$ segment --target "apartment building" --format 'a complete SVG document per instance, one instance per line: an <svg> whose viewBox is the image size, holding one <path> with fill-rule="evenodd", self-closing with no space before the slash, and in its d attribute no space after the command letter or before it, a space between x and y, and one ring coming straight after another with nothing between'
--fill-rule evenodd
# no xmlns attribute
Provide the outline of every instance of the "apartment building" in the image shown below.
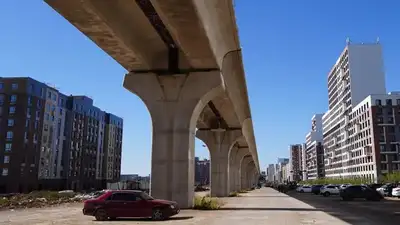
<svg viewBox="0 0 400 225"><path fill-rule="evenodd" d="M210 160L206 159L201 160L197 157L195 157L195 181L196 185L206 185L210 184Z"/></svg>
<svg viewBox="0 0 400 225"><path fill-rule="evenodd" d="M400 171L400 117L400 92L391 92L393 93L378 95L371 95L367 97L351 110L347 126L347 133L345 134L349 140L349 145L347 145L345 159L347 165L343 167L344 173L352 176L358 176L374 182L380 182L383 175L396 171Z"/></svg>
<svg viewBox="0 0 400 225"><path fill-rule="evenodd" d="M105 125L110 123L106 120L106 113L93 106L93 100L85 96L67 96L61 93L56 89L31 78L21 77L23 78L0 78L0 147L1 170L0 183L0 192L25 192L41 189L76 189L103 188L107 179L103 176L95 176L103 174L103 153L105 136L103 130ZM120 158L120 150L114 152L116 158ZM119 119L122 128L122 119Z"/></svg>
<svg viewBox="0 0 400 225"><path fill-rule="evenodd" d="M322 142L323 141L322 118L324 114L314 114L311 120L311 128L310 132L306 135L305 152L305 167L303 175L305 175L305 180L309 180L316 179L324 177L324 151Z"/></svg>
<svg viewBox="0 0 400 225"><path fill-rule="evenodd" d="M298 181L302 180L303 174L302 164L303 154L302 156L303 150L303 145L301 144L293 144L295 145L290 145L289 149L290 153L289 167L290 169L290 177L292 181Z"/></svg>
<svg viewBox="0 0 400 225"><path fill-rule="evenodd" d="M273 164L269 164L266 171L267 171L267 178L266 180L270 182L274 182L275 180L275 176L274 178L275 172L275 165Z"/></svg>
<svg viewBox="0 0 400 225"><path fill-rule="evenodd" d="M348 171L350 164L348 155L355 152L348 147L354 145L352 137L348 135L349 133L348 126L353 109L368 96L372 94L386 94L385 79L382 52L382 46L378 43L362 44L348 43L328 75L328 102L329 108L322 118L323 122L323 141L325 165L325 177L348 177L354 175Z"/></svg>

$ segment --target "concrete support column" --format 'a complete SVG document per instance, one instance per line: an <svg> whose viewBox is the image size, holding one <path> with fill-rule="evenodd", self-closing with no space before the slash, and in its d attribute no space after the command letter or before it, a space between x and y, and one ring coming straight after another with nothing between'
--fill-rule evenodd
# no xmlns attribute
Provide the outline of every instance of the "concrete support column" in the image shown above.
<svg viewBox="0 0 400 225"><path fill-rule="evenodd" d="M234 144L241 135L241 130L212 131L214 130L198 130L195 135L204 142L208 147L210 151L211 169L211 197L225 197L229 195L230 188L229 187L230 184L229 179L229 155L230 151Z"/></svg>
<svg viewBox="0 0 400 225"><path fill-rule="evenodd" d="M195 131L198 118L204 107L209 101L219 95L222 91L220 73L218 72L199 72L187 74L166 75L162 76L152 73L130 73L125 76L124 87L141 98L147 107L151 115L153 131L152 148L151 185L150 190L152 197L176 201L183 208L187 208L192 207L194 195L194 151Z"/></svg>
<svg viewBox="0 0 400 225"><path fill-rule="evenodd" d="M253 160L251 155L246 155L246 156L242 158L240 166L241 184L240 188L241 190L246 189L248 188L248 184L247 169L247 165Z"/></svg>
<svg viewBox="0 0 400 225"><path fill-rule="evenodd" d="M229 159L229 181L230 183L229 188L229 192L233 192L236 191L236 184L237 180L236 178L239 174L239 167L235 162L236 157L239 152L239 148L237 146L233 146L230 152Z"/></svg>
<svg viewBox="0 0 400 225"><path fill-rule="evenodd" d="M241 189L241 163L244 157L245 156L250 154L249 149L247 148L240 148L234 157L234 161L233 165L234 165L236 171L234 175L234 187L233 191L240 191Z"/></svg>
<svg viewBox="0 0 400 225"><path fill-rule="evenodd" d="M254 161L250 161L247 166L246 170L247 174L247 183L248 181L247 187L249 188L253 187L254 183L253 184L254 178L254 174L255 166Z"/></svg>

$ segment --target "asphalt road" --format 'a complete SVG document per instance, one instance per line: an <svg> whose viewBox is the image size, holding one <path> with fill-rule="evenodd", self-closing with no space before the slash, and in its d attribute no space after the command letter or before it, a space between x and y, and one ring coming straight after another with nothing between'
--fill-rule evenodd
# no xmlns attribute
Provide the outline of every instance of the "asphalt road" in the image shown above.
<svg viewBox="0 0 400 225"><path fill-rule="evenodd" d="M289 192L288 195L310 205L315 208L353 225L400 225L400 200L395 199L393 200L383 200L379 202L361 200L347 201L342 201L340 197L336 196L324 197L323 196L306 193Z"/></svg>

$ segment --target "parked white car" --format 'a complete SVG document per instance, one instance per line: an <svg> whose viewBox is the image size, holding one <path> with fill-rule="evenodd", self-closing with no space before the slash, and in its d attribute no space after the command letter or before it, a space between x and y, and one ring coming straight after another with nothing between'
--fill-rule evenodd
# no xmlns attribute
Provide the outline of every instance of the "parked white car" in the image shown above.
<svg viewBox="0 0 400 225"><path fill-rule="evenodd" d="M296 190L297 192L304 193L311 193L312 188L310 187L312 186L306 185L302 185L304 186L299 186Z"/></svg>
<svg viewBox="0 0 400 225"><path fill-rule="evenodd" d="M392 195L393 197L397 197L400 198L400 186L397 187L392 189Z"/></svg>
<svg viewBox="0 0 400 225"><path fill-rule="evenodd" d="M340 189L344 189L349 186L351 186L351 184L343 184L339 186Z"/></svg>
<svg viewBox="0 0 400 225"><path fill-rule="evenodd" d="M339 186L331 185L327 185L323 186L320 190L320 194L326 197L327 197L331 195L338 195L340 191L340 190Z"/></svg>

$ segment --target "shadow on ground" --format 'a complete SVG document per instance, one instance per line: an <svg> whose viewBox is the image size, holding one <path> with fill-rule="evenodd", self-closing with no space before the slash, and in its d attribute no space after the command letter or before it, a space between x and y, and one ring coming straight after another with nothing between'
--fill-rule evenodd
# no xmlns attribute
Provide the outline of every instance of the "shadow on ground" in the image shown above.
<svg viewBox="0 0 400 225"><path fill-rule="evenodd" d="M236 208L221 208L217 210L222 211L243 211L241 210L255 211L259 210L264 211L262 210L269 211L319 211L321 210L310 208L274 208L264 208L256 207L258 208L250 207L244 207L240 208L234 207Z"/></svg>
<svg viewBox="0 0 400 225"><path fill-rule="evenodd" d="M400 211L400 201L393 201L383 200L379 202L361 200L349 201L342 201L340 197L336 196L324 197L320 195L316 195L305 193L289 192L288 195L314 207L317 211L322 211L353 225L383 225L381 224L390 225L399 225L400 215L398 212Z"/></svg>
<svg viewBox="0 0 400 225"><path fill-rule="evenodd" d="M288 198L289 196L284 195L264 196L259 196L251 195L253 196L247 195L241 195L238 197L251 198Z"/></svg>
<svg viewBox="0 0 400 225"><path fill-rule="evenodd" d="M118 218L118 219L107 221L108 222L118 222L123 221L142 222L155 222L150 218ZM175 216L177 217L172 217L166 220L167 221L171 221L188 220L194 218L193 216Z"/></svg>

